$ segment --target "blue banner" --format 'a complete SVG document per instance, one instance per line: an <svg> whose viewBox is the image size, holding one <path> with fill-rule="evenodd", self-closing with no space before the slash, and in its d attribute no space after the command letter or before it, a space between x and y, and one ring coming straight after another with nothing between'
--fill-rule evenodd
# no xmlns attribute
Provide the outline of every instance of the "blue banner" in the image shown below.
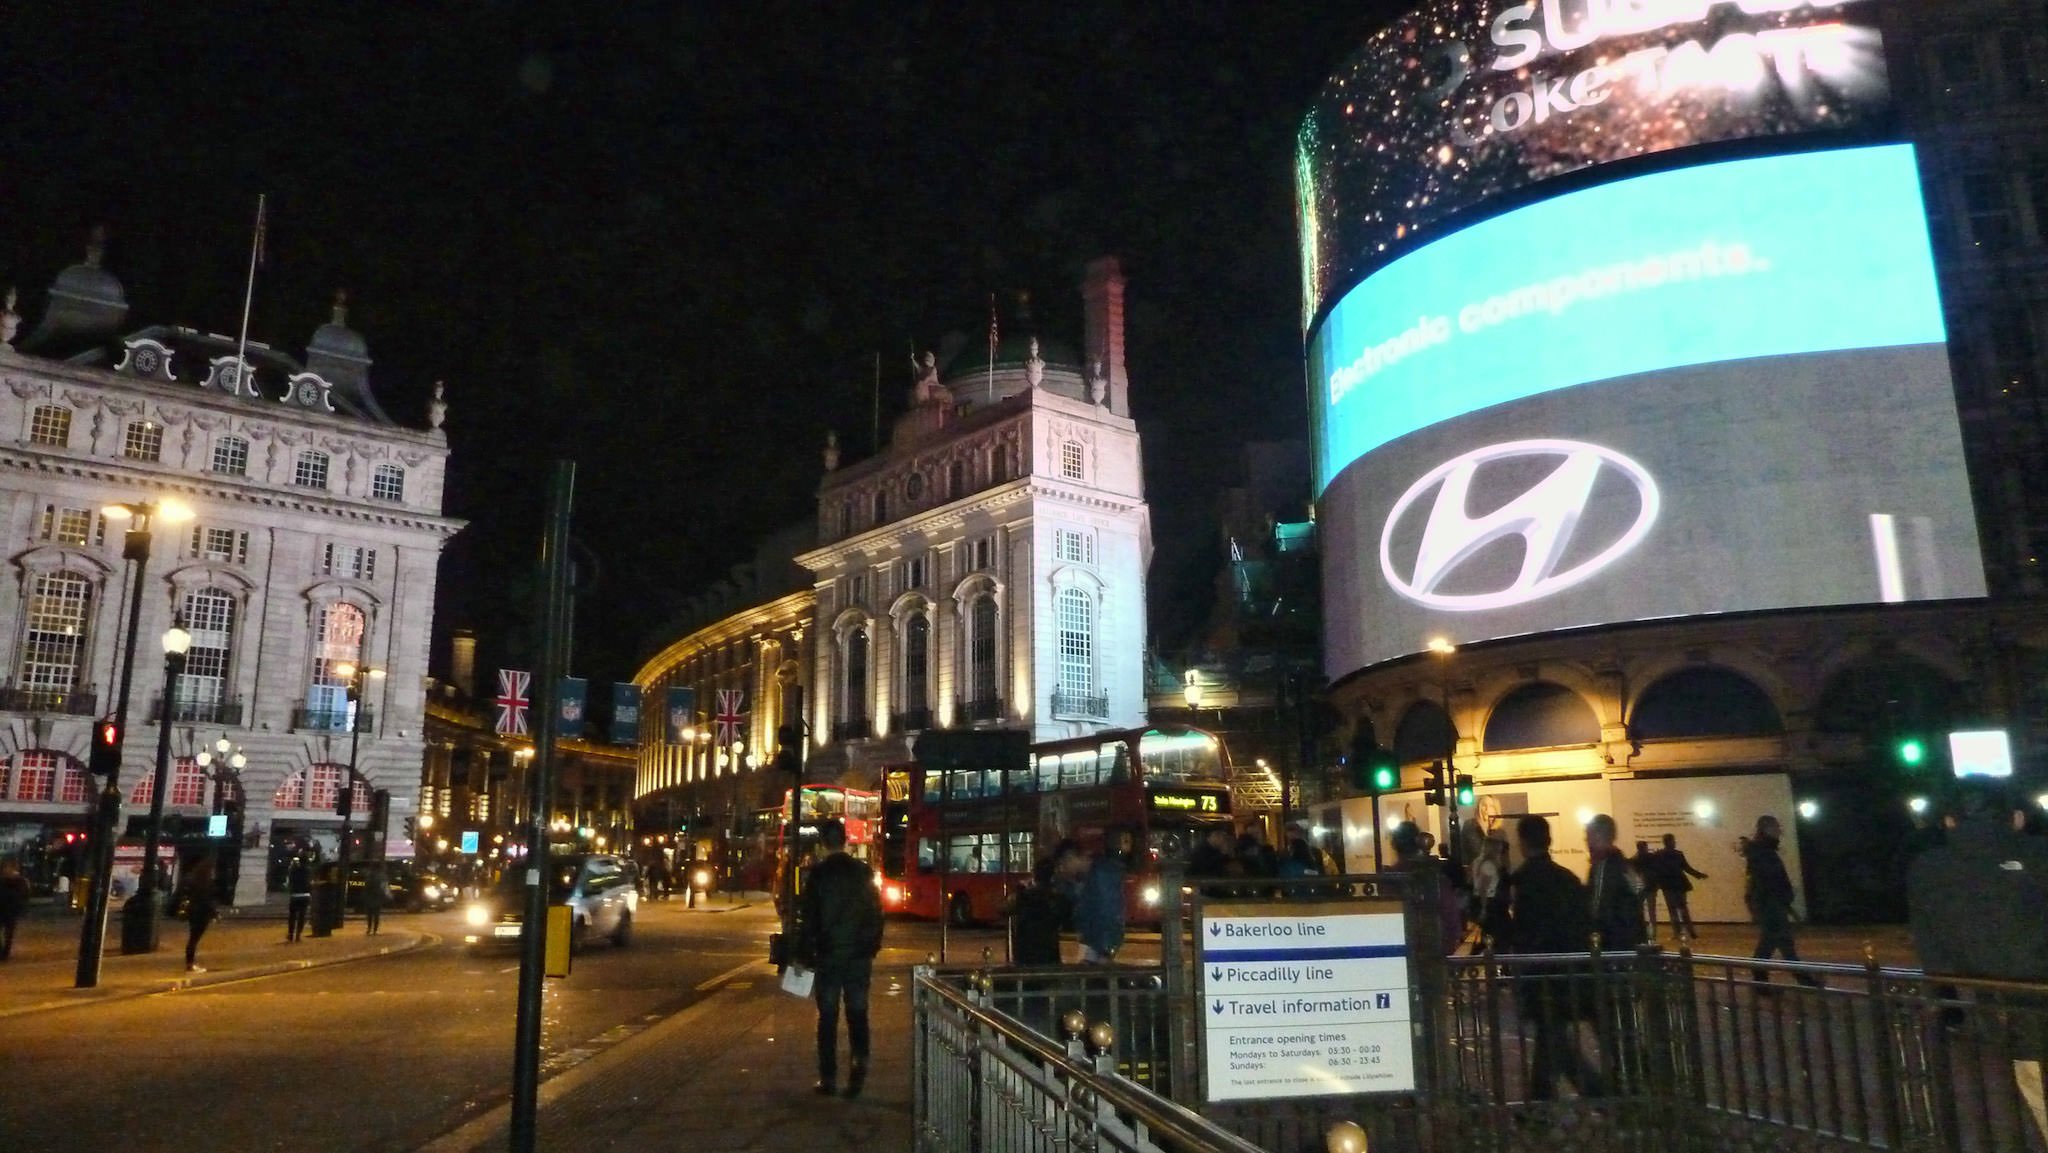
<svg viewBox="0 0 2048 1153"><path fill-rule="evenodd" d="M558 735L565 738L580 738L583 733L586 710L588 682L583 678L566 677L560 681L558 700Z"/></svg>
<svg viewBox="0 0 2048 1153"><path fill-rule="evenodd" d="M613 703L610 733L611 743L618 745L634 745L638 743L640 727L641 689L636 683L615 683L613 687Z"/></svg>
<svg viewBox="0 0 2048 1153"><path fill-rule="evenodd" d="M696 722L696 693L694 687L670 687L667 691L664 725L664 736L667 744L680 745L691 743L690 738L685 736L686 730L693 730Z"/></svg>

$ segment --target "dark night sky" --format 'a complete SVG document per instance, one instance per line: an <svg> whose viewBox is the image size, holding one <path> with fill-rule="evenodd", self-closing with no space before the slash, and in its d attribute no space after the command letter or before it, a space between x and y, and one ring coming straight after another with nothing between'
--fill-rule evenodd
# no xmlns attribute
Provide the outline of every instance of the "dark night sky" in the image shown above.
<svg viewBox="0 0 2048 1153"><path fill-rule="evenodd" d="M401 421L420 425L432 380L448 380L452 457L446 511L472 521L443 561L435 660L451 627L478 629L484 666L525 661L517 596L538 543L546 462L563 454L580 461L576 530L602 568L580 616L577 673L624 678L679 600L749 555L756 536L809 514L825 428L865 452L875 352L882 353L884 418L901 403L908 350L985 324L988 295L1031 290L1042 329L1078 338L1077 280L1086 259L1115 252L1130 276L1130 362L1158 543L1153 595L1206 588L1210 493L1242 440L1304 433L1290 157L1295 125L1320 81L1393 4L1295 0L1034 5L935 2L839 5L726 0L690 4L430 3L253 7L210 5L16 5L0 25L0 281L20 284L31 326L54 273L78 258L89 225L112 228L107 264L128 287L131 325L164 322L235 332L255 193L271 193L269 260L258 281L251 336L300 353L337 286L352 291L350 322L370 343L379 398ZM1160 641L1185 626L1154 611Z"/></svg>

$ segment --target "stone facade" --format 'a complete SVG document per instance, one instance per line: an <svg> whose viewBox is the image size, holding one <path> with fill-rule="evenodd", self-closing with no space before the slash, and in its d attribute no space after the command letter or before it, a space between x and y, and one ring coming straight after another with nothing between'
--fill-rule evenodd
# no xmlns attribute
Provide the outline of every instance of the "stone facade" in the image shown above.
<svg viewBox="0 0 2048 1153"><path fill-rule="evenodd" d="M105 516L106 505L181 502L195 514L190 523L153 525L120 784L128 814L145 813L165 677L158 637L179 618L195 637L172 717L173 767L167 812L188 816L240 806L242 843L235 900L263 902L272 840L285 835L334 843L340 827L332 798L351 761L351 709L335 665L346 660L387 674L365 682L356 766L367 787L391 790L393 832L417 809L427 664L439 551L462 524L440 513L447 448L438 398L429 430L401 427L385 416L367 387L368 354L341 312L317 333L303 363L261 344L246 344L185 329L157 328L119 337L120 285L92 259L60 276L43 323L24 352L0 345L0 517L12 577L0 585L0 817L10 855L87 825L86 797L99 790L83 771L93 717L113 712L129 589L122 523ZM240 772L194 763L223 739L247 760ZM366 790L356 803L358 827L368 807Z"/></svg>

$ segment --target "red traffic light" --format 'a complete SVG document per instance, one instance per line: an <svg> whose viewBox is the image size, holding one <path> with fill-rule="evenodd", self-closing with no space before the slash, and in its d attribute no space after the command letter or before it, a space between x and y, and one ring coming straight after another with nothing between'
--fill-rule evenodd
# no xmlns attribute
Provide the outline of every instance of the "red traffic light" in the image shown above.
<svg viewBox="0 0 2048 1153"><path fill-rule="evenodd" d="M120 743L120 727L117 722L110 720L103 720L98 724L96 740L97 744L104 747L117 747Z"/></svg>
<svg viewBox="0 0 2048 1153"><path fill-rule="evenodd" d="M121 760L121 725L116 719L104 718L96 723L88 761L88 770L95 775L110 776L118 772Z"/></svg>

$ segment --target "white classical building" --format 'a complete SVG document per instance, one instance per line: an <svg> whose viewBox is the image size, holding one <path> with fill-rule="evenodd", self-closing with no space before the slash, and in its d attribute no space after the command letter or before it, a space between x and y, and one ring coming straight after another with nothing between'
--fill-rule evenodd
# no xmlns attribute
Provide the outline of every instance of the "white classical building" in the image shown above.
<svg viewBox="0 0 2048 1153"><path fill-rule="evenodd" d="M1130 414L1123 327L1124 281L1117 261L1093 261L1084 280L1085 356L1076 356L1020 324L985 358L970 346L943 373L930 352L913 364L912 407L896 423L884 452L842 468L832 447L819 496L819 546L797 558L815 575L814 686L807 709L812 732L812 780L839 775L872 784L879 767L909 760L907 738L926 728L975 727L1024 729L1040 740L1144 723L1145 576L1152 551L1138 432Z"/></svg>
<svg viewBox="0 0 2048 1153"><path fill-rule="evenodd" d="M126 522L105 515L107 506L183 504L195 515L182 524L157 516L145 575L120 787L127 819L148 811L166 675L160 637L177 620L192 633L192 648L170 710L172 759L166 802L189 852L209 812L239 812L237 850L217 856L240 904L264 901L277 840L337 844L336 792L347 776L359 708L357 828L367 814L367 788L390 789L393 836L416 810L421 765L424 692L439 552L461 523L440 515L447 445L437 396L426 428L400 427L379 406L368 385L369 356L338 298L332 322L315 331L303 361L262 344L213 335L170 326L127 330L124 289L94 251L58 277L35 331L20 339L12 292L0 323L0 522L11 579L0 581L0 858L20 858L39 882L82 867L82 841L99 783L85 772L93 719L114 712L133 566L123 558ZM383 670L352 705L338 666Z"/></svg>

